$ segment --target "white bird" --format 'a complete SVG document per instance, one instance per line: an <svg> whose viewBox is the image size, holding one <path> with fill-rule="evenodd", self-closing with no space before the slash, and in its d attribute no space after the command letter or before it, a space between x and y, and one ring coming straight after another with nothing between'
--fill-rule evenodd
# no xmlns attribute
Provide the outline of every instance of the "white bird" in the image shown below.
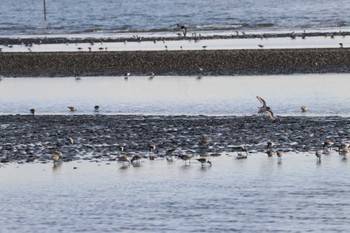
<svg viewBox="0 0 350 233"><path fill-rule="evenodd" d="M78 110L73 106L67 106L71 112L74 112Z"/></svg>
<svg viewBox="0 0 350 233"><path fill-rule="evenodd" d="M271 108L270 107L266 105L266 101L262 98L258 96L256 96L259 101L262 105L258 110L258 114L265 113L267 113L272 122L275 122L276 120L276 119L273 113Z"/></svg>
<svg viewBox="0 0 350 233"><path fill-rule="evenodd" d="M305 106L301 106L301 111L304 113L308 111L308 108Z"/></svg>

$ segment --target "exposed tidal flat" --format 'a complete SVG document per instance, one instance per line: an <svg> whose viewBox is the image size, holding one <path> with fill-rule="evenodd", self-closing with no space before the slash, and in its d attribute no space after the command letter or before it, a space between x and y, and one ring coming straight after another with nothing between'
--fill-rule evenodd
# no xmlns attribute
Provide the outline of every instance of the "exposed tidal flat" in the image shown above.
<svg viewBox="0 0 350 233"><path fill-rule="evenodd" d="M300 153L298 152L312 153L323 148L324 141L329 140L336 142L336 146L348 141L350 128L349 119L342 117L279 117L276 122L271 122L266 116L161 116L125 115L80 115L76 116L62 115L4 115L0 117L1 136L0 142L1 148L1 163L16 162L47 162L51 160L52 153L58 149L64 154L63 161L82 160L90 160L95 159L99 161L109 160L113 162L120 153L118 149L121 144L126 148L125 152L131 156L137 154L149 156L149 146L153 144L157 146L157 156L165 158L169 150L175 150L175 155L189 154L196 156L219 156L225 153L234 152L237 146L245 146L250 154L266 152L266 143L273 140L276 144L276 150L280 149L285 152ZM204 146L199 141L204 134L211 141L210 145ZM73 139L73 144L68 138Z"/></svg>
<svg viewBox="0 0 350 233"><path fill-rule="evenodd" d="M1 231L6 232L168 232L229 232L236 231L261 232L348 232L349 204L347 197L349 190L349 164L346 158L333 151L322 156L322 161L317 161L313 151L322 148L325 139L333 140L338 144L349 139L349 119L340 117L280 117L277 122L271 123L268 118L260 116L243 117L227 116L216 117L200 116L118 116L90 115L68 116L32 116L0 115L1 129L1 160L0 169L0 197L2 201L0 211ZM178 159L169 162L163 157L170 148L176 149L175 153L195 153L195 159L200 155L209 155L212 165L202 165L194 159L190 164ZM118 145L125 145L124 155L146 155L140 162L128 165L117 163ZM266 140L275 140L275 149L285 152L280 160L275 154L269 158L266 152ZM245 144L249 152L248 159L236 159L237 152L233 152L234 146ZM59 148L65 155L60 163L50 162L51 152ZM148 150L150 143L156 143L159 149L154 160L149 159L151 154ZM212 142L207 148L199 144L200 138L205 133ZM75 143L70 143L67 137L71 137Z"/></svg>
<svg viewBox="0 0 350 233"><path fill-rule="evenodd" d="M347 48L319 48L317 49L296 49L226 50L173 51L155 51L85 52L49 52L27 53L0 53L0 71L2 75L11 77L15 76L51 76L49 77L78 75L85 76L122 75L127 72L137 75L148 75L151 71L158 75L226 75L249 74L276 74L309 73L349 72L350 62L350 50ZM200 67L204 71L199 71Z"/></svg>

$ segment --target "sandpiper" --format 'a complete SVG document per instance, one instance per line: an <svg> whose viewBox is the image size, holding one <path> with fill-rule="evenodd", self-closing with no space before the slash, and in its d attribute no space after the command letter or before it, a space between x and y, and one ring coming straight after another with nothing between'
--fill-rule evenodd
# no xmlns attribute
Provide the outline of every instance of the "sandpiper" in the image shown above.
<svg viewBox="0 0 350 233"><path fill-rule="evenodd" d="M211 167L212 164L210 160L209 161L209 157L201 157L196 159L196 160L201 163L201 166L204 166L205 163L208 163Z"/></svg>
<svg viewBox="0 0 350 233"><path fill-rule="evenodd" d="M54 162L56 162L60 161L63 155L62 152L61 152L57 150L53 152L51 158Z"/></svg>
<svg viewBox="0 0 350 233"><path fill-rule="evenodd" d="M125 73L124 75L124 79L127 80L129 78L130 74L131 73Z"/></svg>
<svg viewBox="0 0 350 233"><path fill-rule="evenodd" d="M190 162L190 160L193 156L194 155L187 154L183 154L179 156L179 158L185 161L185 165L187 160L188 161Z"/></svg>
<svg viewBox="0 0 350 233"><path fill-rule="evenodd" d="M130 164L130 161L128 156L124 154L121 155L120 154L117 158L117 161L121 163L126 163Z"/></svg>
<svg viewBox="0 0 350 233"><path fill-rule="evenodd" d="M99 105L95 105L94 108L94 112L99 112L100 105L99 107Z"/></svg>
<svg viewBox="0 0 350 233"><path fill-rule="evenodd" d="M153 79L155 76L156 75L152 72L151 71L149 78L149 79Z"/></svg>
<svg viewBox="0 0 350 233"><path fill-rule="evenodd" d="M139 155L134 155L131 160L130 162L133 164L136 164L141 162L141 160L143 157Z"/></svg>
<svg viewBox="0 0 350 233"><path fill-rule="evenodd" d="M278 150L276 153L278 158L281 159L282 155L283 157L284 152L282 150Z"/></svg>
<svg viewBox="0 0 350 233"><path fill-rule="evenodd" d="M73 112L77 111L77 109L73 106L67 106L70 111Z"/></svg>
<svg viewBox="0 0 350 233"><path fill-rule="evenodd" d="M187 31L187 27L183 25L177 24L176 23L176 27L180 29L181 29L182 32L184 37L186 37Z"/></svg>
<svg viewBox="0 0 350 233"><path fill-rule="evenodd" d="M266 148L268 149L272 149L275 145L276 144L272 141L268 141L267 144Z"/></svg>
<svg viewBox="0 0 350 233"><path fill-rule="evenodd" d="M200 139L199 144L203 146L209 146L212 142L207 135L202 135Z"/></svg>
<svg viewBox="0 0 350 233"><path fill-rule="evenodd" d="M321 161L321 157L323 153L323 150L319 150L315 152L315 156L316 156L318 161Z"/></svg>
<svg viewBox="0 0 350 233"><path fill-rule="evenodd" d="M307 106L301 106L301 110L303 114L304 113L308 111L308 110Z"/></svg>
<svg viewBox="0 0 350 233"><path fill-rule="evenodd" d="M74 144L74 139L71 137L67 136L66 139L69 144Z"/></svg>
<svg viewBox="0 0 350 233"><path fill-rule="evenodd" d="M33 107L31 110L30 108L30 112L33 116L35 113L35 109Z"/></svg>
<svg viewBox="0 0 350 233"><path fill-rule="evenodd" d="M156 144L150 144L149 147L149 151L155 153L155 152L157 149L157 148Z"/></svg>

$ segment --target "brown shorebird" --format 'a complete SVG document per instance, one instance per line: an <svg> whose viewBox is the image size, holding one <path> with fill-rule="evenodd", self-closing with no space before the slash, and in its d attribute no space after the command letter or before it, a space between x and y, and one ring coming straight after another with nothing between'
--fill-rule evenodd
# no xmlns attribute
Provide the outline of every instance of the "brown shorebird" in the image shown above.
<svg viewBox="0 0 350 233"><path fill-rule="evenodd" d="M121 163L126 163L130 164L130 160L128 156L124 154L122 154L117 157L117 161Z"/></svg>
<svg viewBox="0 0 350 233"><path fill-rule="evenodd" d="M33 107L31 110L30 108L30 113L33 115L35 115L35 109Z"/></svg>
<svg viewBox="0 0 350 233"><path fill-rule="evenodd" d="M185 161L185 165L187 160L188 161L190 162L190 159L192 159L193 155L187 154L183 154L178 156L180 159Z"/></svg>
<svg viewBox="0 0 350 233"><path fill-rule="evenodd" d="M149 147L149 151L154 153L157 149L157 148L156 144L150 144Z"/></svg>
<svg viewBox="0 0 350 233"><path fill-rule="evenodd" d="M272 149L275 145L276 144L272 141L268 141L267 144L266 148L268 149Z"/></svg>
<svg viewBox="0 0 350 233"><path fill-rule="evenodd" d="M324 153L329 154L332 147L335 143L333 141L329 140L328 140L323 143Z"/></svg>
<svg viewBox="0 0 350 233"><path fill-rule="evenodd" d="M278 158L281 159L282 155L283 157L284 152L282 150L278 150L276 153Z"/></svg>
<svg viewBox="0 0 350 233"><path fill-rule="evenodd" d="M62 152L59 151L57 150L53 152L51 158L54 162L56 162L60 161L63 156Z"/></svg>
<svg viewBox="0 0 350 233"><path fill-rule="evenodd" d="M201 157L196 159L196 160L201 163L201 166L204 166L205 163L208 163L211 167L212 164L210 160L209 161L209 157Z"/></svg>
<svg viewBox="0 0 350 233"><path fill-rule="evenodd" d="M77 111L77 109L73 106L67 106L70 111L73 112Z"/></svg>
<svg viewBox="0 0 350 233"><path fill-rule="evenodd" d="M118 147L119 151L123 152L124 150L125 152L126 146L124 145L119 145Z"/></svg>
<svg viewBox="0 0 350 233"><path fill-rule="evenodd" d="M315 152L315 156L316 156L318 161L320 162L321 161L321 157L323 153L323 150L319 150Z"/></svg>

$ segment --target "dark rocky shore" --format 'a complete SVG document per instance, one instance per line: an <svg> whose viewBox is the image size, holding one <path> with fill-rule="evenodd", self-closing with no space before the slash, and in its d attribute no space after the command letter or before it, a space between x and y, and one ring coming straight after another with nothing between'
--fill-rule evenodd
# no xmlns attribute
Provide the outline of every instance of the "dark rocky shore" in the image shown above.
<svg viewBox="0 0 350 233"><path fill-rule="evenodd" d="M129 71L133 75L149 75L151 71L158 75L227 75L272 74L311 73L342 72L350 72L350 48L329 48L327 49L285 49L227 50L174 51L137 51L133 52L129 51L111 52L66 52L0 53L0 74L11 77L23 76L25 77L48 76L52 77L63 76L98 76L113 75L120 76ZM199 71L199 67L203 67L203 71Z"/></svg>
<svg viewBox="0 0 350 233"><path fill-rule="evenodd" d="M63 160L67 161L83 159L89 160L93 159L101 161L112 160L119 154L118 148L120 144L126 147L125 153L134 154L147 154L150 144L157 145L157 156L161 157L165 155L168 150L175 149L175 153L182 154L189 150L198 155L217 155L223 152L232 152L236 146L245 145L251 154L258 152L266 152L266 144L270 139L276 143L276 150L281 149L285 151L302 152L313 152L321 148L325 140L334 140L338 144L350 140L350 119L339 117L278 117L277 122L272 123L266 116L247 116L243 117L233 116L152 116L130 115L75 115L71 116L65 115L2 115L0 119L0 127L1 131L0 146L1 155L0 159L1 163L14 162L50 161L52 153L57 149L64 154ZM199 143L202 135L206 135L210 142L210 146L204 146ZM74 139L73 145L68 138Z"/></svg>

